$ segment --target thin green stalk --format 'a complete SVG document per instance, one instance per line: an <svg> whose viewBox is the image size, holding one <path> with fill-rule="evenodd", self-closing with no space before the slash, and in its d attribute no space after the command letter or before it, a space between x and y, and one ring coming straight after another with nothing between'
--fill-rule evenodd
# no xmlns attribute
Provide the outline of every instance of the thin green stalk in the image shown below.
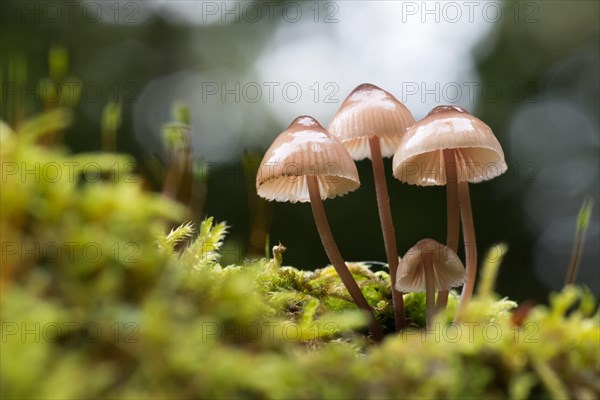
<svg viewBox="0 0 600 400"><path fill-rule="evenodd" d="M576 280L583 252L585 235L587 231L593 208L593 198L587 197L584 201L578 215L575 239L569 264L565 280L565 285L574 284Z"/></svg>

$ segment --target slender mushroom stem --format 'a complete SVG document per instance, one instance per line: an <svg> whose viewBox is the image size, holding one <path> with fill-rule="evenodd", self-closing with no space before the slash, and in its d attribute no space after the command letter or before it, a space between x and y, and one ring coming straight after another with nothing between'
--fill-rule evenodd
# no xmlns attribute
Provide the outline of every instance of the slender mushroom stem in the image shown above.
<svg viewBox="0 0 600 400"><path fill-rule="evenodd" d="M463 230L463 236L465 249L466 265L466 271L467 279L462 291L457 313L455 318L455 322L459 322L462 315L466 309L472 296L477 270L477 258L476 239L470 197L468 183L467 181L462 181L458 183L459 195L460 211Z"/></svg>
<svg viewBox="0 0 600 400"><path fill-rule="evenodd" d="M447 192L447 247L456 253L458 248L459 234L459 212L458 189L458 181L455 154L455 150L451 149L444 149L443 154L446 174ZM436 308L437 313L445 310L449 294L449 290L439 290Z"/></svg>
<svg viewBox="0 0 600 400"><path fill-rule="evenodd" d="M433 329L433 320L435 313L435 287L434 283L433 260L433 252L424 252L422 255L422 261L424 269L425 274L426 302L426 328L428 331Z"/></svg>
<svg viewBox="0 0 600 400"><path fill-rule="evenodd" d="M343 259L336 244L329 226L321 198L320 193L318 180L316 176L306 176L311 206L317 228L324 248L328 257L357 306L365 312L369 319L369 328L374 339L379 343L383 338L383 332L379 323L376 319L373 311L366 300Z"/></svg>
<svg viewBox="0 0 600 400"><path fill-rule="evenodd" d="M393 225L388 193L380 145L380 139L377 137L371 137L369 141L372 165L375 184L379 215L387 258L390 274L392 299L394 312L396 332L400 330L406 326L405 313L403 298L403 294L395 289L396 276L399 263L398 253Z"/></svg>

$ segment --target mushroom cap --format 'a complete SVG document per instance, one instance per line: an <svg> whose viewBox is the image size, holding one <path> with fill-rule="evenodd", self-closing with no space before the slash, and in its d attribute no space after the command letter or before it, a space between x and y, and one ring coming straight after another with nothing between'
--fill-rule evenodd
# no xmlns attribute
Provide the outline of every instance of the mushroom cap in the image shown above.
<svg viewBox="0 0 600 400"><path fill-rule="evenodd" d="M256 186L258 195L270 201L295 202L310 202L306 176L317 176L321 198L325 199L343 195L357 189L360 185L358 173L354 162L340 141L324 129L314 118L307 116L300 116L293 121L288 128L277 137L264 156L257 173Z"/></svg>
<svg viewBox="0 0 600 400"><path fill-rule="evenodd" d="M427 116L412 126L403 137L393 159L393 174L398 180L411 184L425 186L446 185L446 179L443 149L454 149L456 157L457 175L459 181L466 181L474 183L489 180L504 173L507 169L502 148L489 126L460 107L450 106L439 106L431 110Z"/></svg>
<svg viewBox="0 0 600 400"><path fill-rule="evenodd" d="M422 261L423 254L428 253L433 253L434 286L436 290L448 290L452 287L456 287L462 285L466 279L466 275L464 265L454 251L442 244L432 239L423 239L410 248L400 262L398 269L395 286L398 291L405 292L424 292L426 287L424 267Z"/></svg>
<svg viewBox="0 0 600 400"><path fill-rule="evenodd" d="M353 90L344 101L332 119L327 130L340 139L354 160L361 160L365 158L371 158L369 144L369 138L376 136L380 139L382 157L391 157L397 149L401 139L409 127L415 123L415 119L407 108L390 93L374 85L365 83L360 85Z"/></svg>

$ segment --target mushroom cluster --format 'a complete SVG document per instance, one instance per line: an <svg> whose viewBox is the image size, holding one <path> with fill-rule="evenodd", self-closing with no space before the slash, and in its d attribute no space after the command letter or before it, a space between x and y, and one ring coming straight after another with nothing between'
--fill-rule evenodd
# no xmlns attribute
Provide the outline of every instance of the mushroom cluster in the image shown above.
<svg viewBox="0 0 600 400"><path fill-rule="evenodd" d="M505 172L507 168L504 158L503 150L489 126L460 107L452 106L437 106L427 116L412 126L405 134L393 158L393 173L398 180L411 184L422 186L447 185L447 247L456 252L458 247L459 225L459 209L462 226L466 263L467 281L462 291L457 318L463 313L472 295L476 276L477 260L476 239L468 183L475 183L491 179ZM445 309L448 296L448 290L440 290L436 312Z"/></svg>
<svg viewBox="0 0 600 400"><path fill-rule="evenodd" d="M460 319L471 298L477 271L476 240L468 184L491 179L505 172L507 168L501 146L487 125L460 107L437 106L424 118L416 123L410 111L390 93L374 85L362 83L348 95L326 129L310 116L297 117L274 141L264 156L257 173L256 186L258 195L270 201L310 202L317 229L327 256L356 304L367 316L373 339L379 341L384 337L382 328L343 259L334 239L322 204L323 200L344 195L359 188L360 182L354 161L370 158L372 164L380 221L392 284L391 288L396 330L406 327L403 293L426 291L426 327L430 328L435 313L445 310L450 288L463 285L456 321ZM403 258L399 259L382 157L393 157L393 176L402 182L422 186L447 185L447 230L446 245L426 238L408 250ZM459 239L459 219L462 225L466 270L457 254Z"/></svg>

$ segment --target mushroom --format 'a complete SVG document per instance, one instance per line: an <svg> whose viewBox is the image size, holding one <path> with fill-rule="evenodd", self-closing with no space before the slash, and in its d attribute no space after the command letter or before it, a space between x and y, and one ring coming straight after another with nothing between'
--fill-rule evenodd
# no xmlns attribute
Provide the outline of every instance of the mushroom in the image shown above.
<svg viewBox="0 0 600 400"><path fill-rule="evenodd" d="M455 252L458 246L458 211L459 205L465 247L467 280L461 294L458 316L465 309L472 295L476 275L477 263L476 240L468 184L489 180L504 173L507 169L502 148L490 128L480 120L470 114L464 108L453 106L438 106L408 130L393 158L393 172L395 177L404 182L421 186L448 185L447 194L448 224L447 245ZM438 311L445 308L448 295L447 291L442 291L438 297Z"/></svg>
<svg viewBox="0 0 600 400"><path fill-rule="evenodd" d="M310 202L316 225L323 245L328 257L357 306L365 312L369 319L369 327L374 339L380 341L383 337L383 331L370 307L344 261L335 242L328 223L322 201L329 198L340 196L357 189L360 185L357 169L353 161L340 141L329 133L314 119L308 116L302 116L295 119L286 130L279 135L267 151L261 163L257 174L256 185L258 195L270 201L294 202Z"/></svg>
<svg viewBox="0 0 600 400"><path fill-rule="evenodd" d="M395 284L397 290L404 292L426 292L426 330L432 329L432 323L435 312L435 291L448 290L452 287L463 285L466 277L464 266L454 251L438 242L432 239L423 239L408 250L400 263Z"/></svg>
<svg viewBox="0 0 600 400"><path fill-rule="evenodd" d="M391 157L396 150L402 137L409 126L413 125L415 121L409 110L390 93L372 84L361 84L352 91L344 101L330 123L328 130L340 139L354 160L371 159L375 184L379 215L390 274L391 282L395 282L398 263L398 254L382 157ZM396 330L400 330L405 324L405 314L402 293L397 292L392 285L392 300L394 309Z"/></svg>

